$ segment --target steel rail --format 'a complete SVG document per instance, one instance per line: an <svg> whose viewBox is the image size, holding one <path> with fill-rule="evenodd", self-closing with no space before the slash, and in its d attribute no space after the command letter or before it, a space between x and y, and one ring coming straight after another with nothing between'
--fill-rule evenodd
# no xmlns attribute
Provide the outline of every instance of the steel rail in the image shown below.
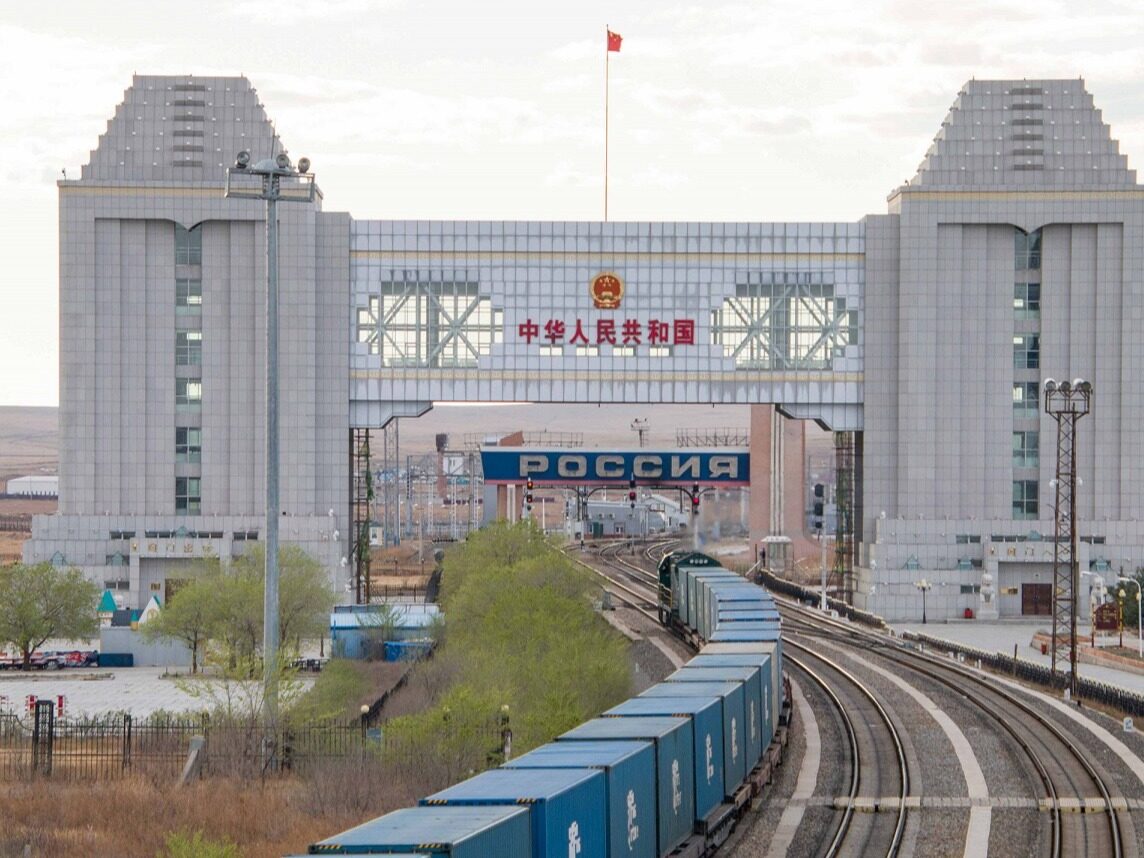
<svg viewBox="0 0 1144 858"><path fill-rule="evenodd" d="M829 698L841 717L850 746L850 754L851 776L847 804L841 819L826 853L827 857L836 855L844 840L853 816L861 781L860 768L860 751L853 722L843 703L828 681L808 666L788 653L785 660L799 669L816 683Z"/></svg>
<svg viewBox="0 0 1144 858"><path fill-rule="evenodd" d="M900 735L891 718L872 691L853 674L833 661L805 646L784 636L784 640L789 646L799 649L830 666L835 671L848 679L867 698L877 711L885 724L894 743L901 785L897 818L893 837L886 854L890 858L897 855L903 838L907 815L906 800L908 796L910 783L908 765ZM784 657L789 660L795 660L788 652Z"/></svg>
<svg viewBox="0 0 1144 858"><path fill-rule="evenodd" d="M1113 858L1123 857L1123 837L1120 827L1119 811L1115 806L1105 781L1088 759L1087 755L1054 723L1012 693L989 682L969 669L926 653L908 649L899 644L892 646L876 635L865 633L846 625L830 623L823 617L813 617L821 624L834 626L839 634L876 644L886 657L963 693L963 689L946 681L932 671L919 667L915 662L922 661L954 673L961 679L966 679L998 696L1036 722L1061 743L1084 770L1099 792L1107 813ZM1060 840L1063 820L1055 785L1050 790L1053 810L1054 844ZM806 610L785 603L782 607L801 612ZM1055 845L1053 855L1059 855L1061 846Z"/></svg>
<svg viewBox="0 0 1144 858"><path fill-rule="evenodd" d="M1062 813L1059 803L1059 796L1054 782L1043 763L1040 756L1024 737L1020 735L1015 726L996 711L983 705L978 701L972 701L986 714L1008 733L1013 740L1019 745L1032 764L1045 789L1051 807L1050 824L1050 858L1060 858L1062 846ZM951 680L933 673L919 669L905 660L901 660L887 656L893 660L937 681L968 700L963 688ZM823 628L811 624L807 619L799 618L787 618L790 625L800 634L822 634ZM837 637L842 637L842 633L837 633Z"/></svg>

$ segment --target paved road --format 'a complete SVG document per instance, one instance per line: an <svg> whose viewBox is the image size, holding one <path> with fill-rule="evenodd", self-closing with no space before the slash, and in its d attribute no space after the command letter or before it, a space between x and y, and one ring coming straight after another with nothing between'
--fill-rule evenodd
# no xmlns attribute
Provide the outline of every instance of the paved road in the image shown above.
<svg viewBox="0 0 1144 858"><path fill-rule="evenodd" d="M988 623L976 621L919 624L893 624L892 628L899 633L906 630L944 639L990 651L998 651L1012 656L1016 644L1019 658L1048 666L1051 662L1051 656L1041 654L1039 647L1032 647L1033 635L1039 631L1051 633L1051 622L1041 621L1004 621ZM1081 662L1077 670L1081 677L1117 685L1139 693L1144 693L1144 675ZM1129 646L1129 638L1126 634L1125 644Z"/></svg>

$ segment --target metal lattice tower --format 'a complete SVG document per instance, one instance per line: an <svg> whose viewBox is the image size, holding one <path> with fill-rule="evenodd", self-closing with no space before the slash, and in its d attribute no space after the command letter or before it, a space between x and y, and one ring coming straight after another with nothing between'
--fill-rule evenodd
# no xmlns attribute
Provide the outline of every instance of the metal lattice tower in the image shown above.
<svg viewBox="0 0 1144 858"><path fill-rule="evenodd" d="M354 565L354 591L356 604L368 604L370 600L370 528L372 516L372 503L374 498L373 481L370 458L370 429L350 429L350 498L353 521L352 557Z"/></svg>
<svg viewBox="0 0 1144 858"><path fill-rule="evenodd" d="M836 529L833 571L833 576L846 604L853 604L854 576L853 572L854 556L855 450L855 432L834 432L836 483Z"/></svg>
<svg viewBox="0 0 1144 858"><path fill-rule="evenodd" d="M1055 673L1062 657L1067 657L1069 665L1069 690L1074 699L1078 691L1078 681L1076 647L1078 612L1077 599L1079 572L1077 564L1076 489L1077 484L1076 461L1076 423L1091 409L1092 385L1086 381L1078 379L1071 383L1065 381L1058 384L1050 378L1044 384L1045 411L1057 421L1057 450L1054 518L1055 522L1052 656L1051 669Z"/></svg>
<svg viewBox="0 0 1144 858"><path fill-rule="evenodd" d="M738 447L749 446L750 440L749 429L738 428L716 427L718 428L682 428L676 430L676 447Z"/></svg>

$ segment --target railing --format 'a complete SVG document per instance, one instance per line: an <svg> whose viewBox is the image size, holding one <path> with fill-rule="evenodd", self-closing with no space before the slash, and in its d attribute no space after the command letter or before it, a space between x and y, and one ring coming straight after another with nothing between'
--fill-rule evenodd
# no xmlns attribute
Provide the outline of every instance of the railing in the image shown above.
<svg viewBox="0 0 1144 858"><path fill-rule="evenodd" d="M51 701L42 700L27 715L0 714L0 780L25 780L41 777L80 781L113 779L137 772L176 778L186 762L191 738L200 735L205 739L204 776L258 777L264 774L264 734L257 724L215 723L207 716L134 718L125 712L96 718L58 718ZM302 771L317 764L363 755L367 750L399 765L414 765L417 761L403 759L414 752L408 742L390 741L384 728L368 728L364 720L355 719L347 722L320 722L284 729L277 737L279 752L275 758L281 770ZM490 749L500 745L503 725L493 717L488 724L487 739Z"/></svg>

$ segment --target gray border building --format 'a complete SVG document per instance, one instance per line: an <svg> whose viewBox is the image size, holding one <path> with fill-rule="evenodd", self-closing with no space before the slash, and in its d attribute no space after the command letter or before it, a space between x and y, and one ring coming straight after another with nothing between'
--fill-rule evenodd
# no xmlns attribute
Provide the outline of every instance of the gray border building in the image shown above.
<svg viewBox="0 0 1144 858"><path fill-rule="evenodd" d="M282 540L302 545L344 586L351 547L350 432L425 412L435 400L774 404L780 413L853 435L855 602L894 619L920 614L916 580L928 578L931 616L1040 610L1039 595L1052 580L1054 425L1037 393L1045 377L1089 379L1096 403L1079 430L1081 570L1111 577L1144 564L1144 445L1139 328L1144 318L1144 194L1081 80L971 81L961 91L913 180L890 193L888 211L853 223L759 223L358 221L315 204L282 207L281 217ZM284 149L246 79L136 76L78 180L60 181L61 454L59 514L36 518L24 559L76 565L143 605L196 556L233 556L261 536L264 214L262 206L222 197L226 168L241 148L258 160ZM766 450L754 451L753 482L779 480ZM594 294L589 285L606 273L621 281L621 296ZM984 571L996 581L997 601L984 604L979 591ZM774 514L755 538L782 531Z"/></svg>

